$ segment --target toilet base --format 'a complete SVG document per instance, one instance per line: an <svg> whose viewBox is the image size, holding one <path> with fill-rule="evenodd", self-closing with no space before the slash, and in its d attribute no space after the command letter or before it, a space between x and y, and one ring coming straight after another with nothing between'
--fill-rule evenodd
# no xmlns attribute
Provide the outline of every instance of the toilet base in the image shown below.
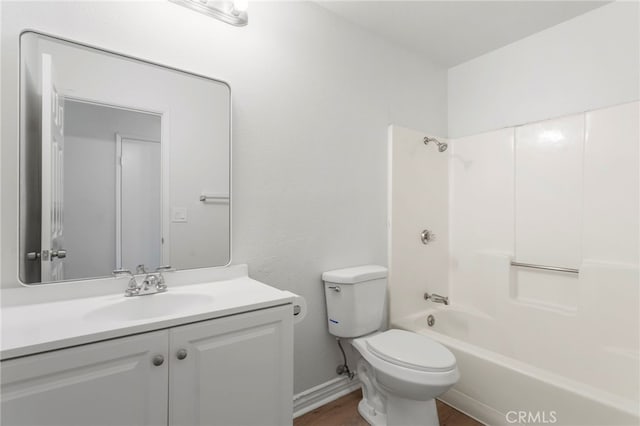
<svg viewBox="0 0 640 426"><path fill-rule="evenodd" d="M358 404L358 411L368 424L374 426L439 426L439 420L435 400L423 401L415 401L399 398L388 397L388 403L387 407L388 413L381 412L372 407L364 397Z"/></svg>
<svg viewBox="0 0 640 426"><path fill-rule="evenodd" d="M388 394L387 399L387 413L388 425L397 426L439 426L439 422L435 400L433 399L426 401L416 401L403 398L398 398Z"/></svg>
<svg viewBox="0 0 640 426"><path fill-rule="evenodd" d="M369 405L367 400L364 398L358 403L358 410L359 414L363 417L368 424L374 426L387 426L387 421L386 414L378 411L370 405Z"/></svg>
<svg viewBox="0 0 640 426"><path fill-rule="evenodd" d="M357 366L357 371L361 382L363 398L358 405L358 413L372 426L439 426L439 422L435 400L420 401L399 397L383 390L377 382L375 372L371 366L364 358L360 357Z"/></svg>

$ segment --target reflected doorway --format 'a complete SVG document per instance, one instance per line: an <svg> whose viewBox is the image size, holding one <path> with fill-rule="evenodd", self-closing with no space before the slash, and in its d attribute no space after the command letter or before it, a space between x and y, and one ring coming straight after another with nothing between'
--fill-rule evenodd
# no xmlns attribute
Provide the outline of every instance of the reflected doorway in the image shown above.
<svg viewBox="0 0 640 426"><path fill-rule="evenodd" d="M69 254L65 260L63 280L79 279L89 276L108 276L115 269L128 269L135 271L139 263L151 270L162 264L162 204L161 115L114 106L65 98L64 207L63 220L65 247Z"/></svg>

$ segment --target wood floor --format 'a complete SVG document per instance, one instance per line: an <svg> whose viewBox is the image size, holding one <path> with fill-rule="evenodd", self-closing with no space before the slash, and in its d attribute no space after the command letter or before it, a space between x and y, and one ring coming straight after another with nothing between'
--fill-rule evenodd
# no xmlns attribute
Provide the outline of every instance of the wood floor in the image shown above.
<svg viewBox="0 0 640 426"><path fill-rule="evenodd" d="M295 419L294 418L293 426L368 426L368 424L358 413L357 406L362 397L361 391L357 390L334 401ZM440 426L482 426L482 424L449 406L436 400Z"/></svg>

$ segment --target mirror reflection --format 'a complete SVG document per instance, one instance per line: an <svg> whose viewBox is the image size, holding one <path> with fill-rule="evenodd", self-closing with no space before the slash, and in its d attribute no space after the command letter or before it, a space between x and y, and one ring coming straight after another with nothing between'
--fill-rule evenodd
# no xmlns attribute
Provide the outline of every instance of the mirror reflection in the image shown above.
<svg viewBox="0 0 640 426"><path fill-rule="evenodd" d="M83 247L67 257L64 278L69 279L109 275L113 269L128 269L134 272L140 263L151 269L162 264L160 248L162 244L161 209L161 115L128 110L112 106L91 104L69 100L65 102L64 171L64 216L62 226L64 230L64 247ZM86 235L92 235L92 239L86 240Z"/></svg>
<svg viewBox="0 0 640 426"><path fill-rule="evenodd" d="M225 83L30 32L21 35L21 93L20 276L24 283L50 282L108 276L116 269L151 270L167 264L179 269L226 265L230 258L230 90Z"/></svg>

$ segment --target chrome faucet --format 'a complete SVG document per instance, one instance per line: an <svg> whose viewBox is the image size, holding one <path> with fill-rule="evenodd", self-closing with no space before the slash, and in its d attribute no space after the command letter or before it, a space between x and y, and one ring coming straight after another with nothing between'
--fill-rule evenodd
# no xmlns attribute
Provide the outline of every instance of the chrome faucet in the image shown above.
<svg viewBox="0 0 640 426"><path fill-rule="evenodd" d="M162 272L167 272L176 271L170 266L161 266L156 269L155 272L147 273L143 265L139 265L138 270L146 274L141 283L138 282L134 274L129 269L119 269L113 271L113 275L117 277L123 275L128 275L131 277L126 290L125 291L125 297L148 295L167 291L167 286Z"/></svg>
<svg viewBox="0 0 640 426"><path fill-rule="evenodd" d="M154 285L158 292L162 292L167 290L167 286L164 279L163 272L172 272L176 270L169 265L164 265L166 266L161 266L157 267L154 273L147 274L144 280L149 280L149 284Z"/></svg>
<svg viewBox="0 0 640 426"><path fill-rule="evenodd" d="M430 300L435 303L443 303L444 305L448 305L449 301L448 297L439 295L434 293L430 294L428 293L424 293L424 299L426 300Z"/></svg>

